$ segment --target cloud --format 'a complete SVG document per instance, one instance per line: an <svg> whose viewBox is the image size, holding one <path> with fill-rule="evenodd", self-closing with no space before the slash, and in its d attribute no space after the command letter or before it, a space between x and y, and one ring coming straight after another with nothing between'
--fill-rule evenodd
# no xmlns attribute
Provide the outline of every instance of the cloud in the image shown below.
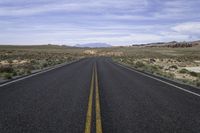
<svg viewBox="0 0 200 133"><path fill-rule="evenodd" d="M77 1L69 0L36 0L32 1L22 0L2 0L0 3L0 43L13 43L32 44L39 43L37 44L46 43L61 43L72 44L94 42L104 42L117 45L139 43L144 43L162 41L171 41L175 40L179 41L188 40L194 40L200 38L200 16L196 14L199 10L200 1L192 0L189 1L185 0L167 0L163 1L159 0L119 0L115 1L111 0L75 0Z"/></svg>
<svg viewBox="0 0 200 133"><path fill-rule="evenodd" d="M172 26L172 30L173 30L180 33L189 34L200 34L200 22L185 22L187 23L182 23L177 25L173 27Z"/></svg>
<svg viewBox="0 0 200 133"><path fill-rule="evenodd" d="M15 16L32 15L50 12L62 11L65 12L81 12L81 13L85 12L102 13L106 12L109 13L109 12L114 13L120 13L135 12L142 11L145 5L147 5L146 0L135 0L131 1L129 0L121 1L123 0L113 1L102 0L98 1L92 1L88 0L88 1L81 0L72 2L73 1L63 0L59 1L59 3L50 1L49 3L46 1L27 2L26 0L26 2L22 0L18 0L18 3L14 4L5 4L11 2L8 0L9 1L4 1L6 2L1 4L6 6L0 6L0 16Z"/></svg>
<svg viewBox="0 0 200 133"><path fill-rule="evenodd" d="M198 12L199 10L200 1L193 0L187 1L189 0L167 0L165 1L159 2L159 4L157 6L159 7L159 11L155 12L152 13L153 17L158 19L162 19L166 21L167 20L180 20L193 19L198 18L195 12Z"/></svg>

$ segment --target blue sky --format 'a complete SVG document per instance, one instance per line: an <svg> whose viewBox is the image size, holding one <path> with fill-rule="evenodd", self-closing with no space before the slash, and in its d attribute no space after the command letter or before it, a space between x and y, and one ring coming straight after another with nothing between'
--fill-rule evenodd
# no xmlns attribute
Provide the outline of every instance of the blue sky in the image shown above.
<svg viewBox="0 0 200 133"><path fill-rule="evenodd" d="M36 0L32 1L28 0L0 0L0 44L19 44L23 45L34 44L49 44L47 43L72 45L76 44L96 42L102 42L114 45L127 45L139 43L143 43L167 41L187 41L200 39L200 0L116 0L118 1L110 0Z"/></svg>

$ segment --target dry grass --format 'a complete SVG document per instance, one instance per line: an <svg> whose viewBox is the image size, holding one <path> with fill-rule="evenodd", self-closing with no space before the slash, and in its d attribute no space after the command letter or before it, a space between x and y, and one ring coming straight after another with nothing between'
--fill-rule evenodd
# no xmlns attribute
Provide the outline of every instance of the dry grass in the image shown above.
<svg viewBox="0 0 200 133"><path fill-rule="evenodd" d="M9 79L15 76L30 74L32 71L37 70L56 65L61 63L68 62L82 58L86 55L83 53L84 49L80 49L76 48L59 46L49 45L45 45L47 46L41 45L43 46L0 46L0 78ZM11 68L12 68L12 71L6 71Z"/></svg>
<svg viewBox="0 0 200 133"><path fill-rule="evenodd" d="M196 67L200 67L200 48L199 46L184 48L178 48L156 47L139 47L135 46L131 47L122 47L100 48L78 48L59 46L49 45L45 46L0 46L0 66L6 67L10 67L14 70L12 72L0 71L0 77L9 78L16 75L30 74L32 70L39 69L65 62L74 60L88 56L107 56L111 57L116 61L130 65L138 69L156 74L170 78L179 80L193 85L200 86L200 74L196 72L188 71L185 72L181 70L185 68Z"/></svg>
<svg viewBox="0 0 200 133"><path fill-rule="evenodd" d="M182 81L193 85L199 86L200 82L200 74L196 71L192 71L192 69L186 73L180 73L181 70L185 68L199 68L200 66L200 47L180 48L176 48L156 47L117 47L109 50L112 51L119 51L123 52L123 56L113 56L114 60L119 62L124 63L141 70L151 72L151 73Z"/></svg>

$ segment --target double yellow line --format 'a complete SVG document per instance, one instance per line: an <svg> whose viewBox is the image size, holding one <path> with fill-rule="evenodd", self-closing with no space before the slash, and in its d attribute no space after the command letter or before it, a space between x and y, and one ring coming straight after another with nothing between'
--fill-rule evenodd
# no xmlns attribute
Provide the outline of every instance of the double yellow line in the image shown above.
<svg viewBox="0 0 200 133"><path fill-rule="evenodd" d="M94 84L95 86L95 112L96 118L95 116L96 122L96 133L102 133L101 115L100 109L100 105L99 90L98 81L97 68L96 63L93 68L91 83L90 87L90 91L88 104L88 108L86 116L85 133L91 133L92 123L92 110L94 90Z"/></svg>

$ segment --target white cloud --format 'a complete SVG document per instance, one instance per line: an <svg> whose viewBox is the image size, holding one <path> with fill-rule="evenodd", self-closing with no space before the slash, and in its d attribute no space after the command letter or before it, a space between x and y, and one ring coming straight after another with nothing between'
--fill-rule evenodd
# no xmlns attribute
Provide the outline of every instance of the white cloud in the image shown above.
<svg viewBox="0 0 200 133"><path fill-rule="evenodd" d="M172 26L172 30L173 30L180 33L189 34L200 34L200 22L188 22L186 23L182 23L177 25L173 27Z"/></svg>
<svg viewBox="0 0 200 133"><path fill-rule="evenodd" d="M22 1L19 0L20 2L11 6L0 6L0 16L22 16L38 14L49 12L61 11L68 12L79 12L83 13L84 12L107 13L131 12L135 12L142 11L147 5L147 4L146 0L131 0L133 1L128 0L122 1L124 0L112 1L103 0L97 1L84 0L78 1L74 1L74 2L66 0L62 0L58 2L54 2L50 1L48 4L45 0L44 2L39 0L38 2L26 2L22 0ZM34 3L39 3L35 5ZM21 3L22 5L19 4Z"/></svg>
<svg viewBox="0 0 200 133"><path fill-rule="evenodd" d="M177 26L159 25L120 25L118 24L99 27L92 26L90 27L83 27L71 24L64 24L53 25L51 24L33 25L18 24L17 28L8 25L5 27L11 27L4 29L1 25L2 33L0 37L1 43L7 43L12 44L13 40L15 40L15 44L39 44L44 43L69 44L71 45L79 43L98 42L104 42L109 43L115 45L128 45L132 44L145 43L165 41L174 41L172 40L181 41L194 39L198 39L195 37L191 38L191 35L180 32L179 27L179 32L174 30L174 27L178 27L184 24L177 24ZM9 24L12 25L12 23ZM6 22L1 22L4 23Z"/></svg>
<svg viewBox="0 0 200 133"><path fill-rule="evenodd" d="M151 16L155 19L170 20L179 20L192 19L197 18L196 12L200 11L199 10L200 1L194 0L167 0L163 1L160 1L158 7L159 10L155 12L153 12L153 16Z"/></svg>
<svg viewBox="0 0 200 133"><path fill-rule="evenodd" d="M29 43L33 44L50 43L63 43L70 44L94 42L104 42L116 45L139 43L145 43L163 41L171 41L175 40L179 41L197 39L200 37L200 27L199 16L195 14L199 9L198 5L200 2L195 2L195 0L188 1L184 0L167 0L163 1L157 0L119 0L115 1L111 0L78 0L74 1L72 0L61 0L57 1L53 0L37 0L33 1L21 0L0 0L0 43L21 43L25 44Z"/></svg>

